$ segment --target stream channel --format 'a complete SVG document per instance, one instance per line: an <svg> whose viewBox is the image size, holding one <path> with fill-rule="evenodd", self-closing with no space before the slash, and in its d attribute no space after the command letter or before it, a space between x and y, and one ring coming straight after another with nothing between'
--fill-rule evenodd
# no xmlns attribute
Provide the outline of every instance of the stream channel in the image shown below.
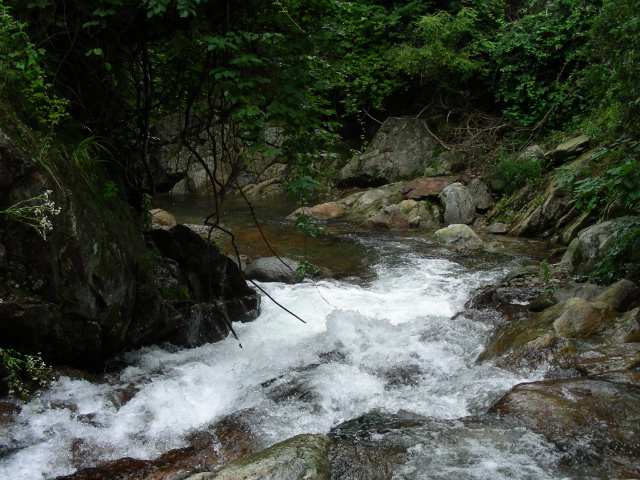
<svg viewBox="0 0 640 480"><path fill-rule="evenodd" d="M548 254L548 244L509 238L492 238L493 252L462 253L440 247L426 232L370 232L338 220L327 224L317 239L304 239L284 217L294 206L254 205L272 247L282 256L310 261L335 273L333 277L294 284L260 284L272 297L305 320L303 324L264 297L260 318L250 323L234 325L242 346L232 336L221 342L190 349L148 347L122 356L123 367L94 381L63 376L53 386L23 406L15 421L0 433L0 478L13 480L51 478L121 457L152 459L173 448L184 446L186 436L232 415L249 426L263 448L301 433L332 433L335 437L366 436L372 443L402 445L389 479L517 479L580 478L562 469L562 455L542 437L530 431L481 420L485 411L515 384L544 378L545 369L513 373L476 360L501 318L467 314L464 306L475 289L498 280L515 266L538 262ZM236 233L240 250L250 256L269 254L245 208L232 204L222 217L223 225ZM193 201L171 204L167 198L157 201L184 222L203 221L208 205ZM404 431L387 426L420 418L419 427ZM127 402L114 402L114 392L132 391ZM221 239L220 244L228 250L228 242Z"/></svg>

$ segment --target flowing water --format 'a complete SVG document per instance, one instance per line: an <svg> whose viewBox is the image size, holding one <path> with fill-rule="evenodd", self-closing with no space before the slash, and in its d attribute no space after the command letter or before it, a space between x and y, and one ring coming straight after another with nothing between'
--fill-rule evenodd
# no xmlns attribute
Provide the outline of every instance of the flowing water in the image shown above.
<svg viewBox="0 0 640 480"><path fill-rule="evenodd" d="M151 347L125 355L126 367L98 382L63 377L40 397L23 406L14 423L0 433L0 479L37 479L72 473L80 464L124 457L153 458L167 450L185 445L184 436L232 414L248 422L264 447L300 433L325 433L346 421L368 415L415 415L439 423L438 437L433 432L411 442L407 459L397 473L397 478L552 478L558 455L545 441L527 430L510 430L464 422L483 412L515 384L542 378L543 370L515 374L488 364L474 363L495 326L492 322L459 315L473 290L498 278L524 259L507 248L503 254L481 254L472 258L443 254L422 234L407 236L360 234L344 231L330 239L333 265L353 262L355 251L360 253L360 275L289 285L275 283L261 285L269 294L307 322L303 324L265 298L261 315L255 322L235 325L242 346L234 339L185 350ZM113 401L115 395L128 390L132 398L123 405Z"/></svg>

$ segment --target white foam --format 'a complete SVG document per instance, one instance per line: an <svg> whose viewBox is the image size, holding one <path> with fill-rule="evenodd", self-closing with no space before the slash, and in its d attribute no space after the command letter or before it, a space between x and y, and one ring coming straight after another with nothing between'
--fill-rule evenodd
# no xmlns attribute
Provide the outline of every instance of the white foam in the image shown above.
<svg viewBox="0 0 640 480"><path fill-rule="evenodd" d="M191 430L204 427L234 412L244 412L266 445L302 432L326 432L336 424L374 409L391 412L404 410L438 418L457 418L471 413L514 384L528 379L488 366L477 366L473 363L487 337L488 325L452 316L460 310L470 291L503 272L471 272L448 260L407 257L403 263L378 267L376 280L365 286L333 281L292 285L262 284L271 296L308 322L303 324L265 298L261 317L254 322L235 326L243 348L232 337L216 344L171 353L155 346L128 355L132 364L108 384L97 385L81 380L61 379L57 385L23 410L13 434L22 449L0 459L0 478L31 479L67 474L77 466L68 459L72 443L80 439L105 460L123 457L151 458L168 449L183 446L182 436ZM111 391L131 385L138 390L133 398L119 409L114 405Z"/></svg>

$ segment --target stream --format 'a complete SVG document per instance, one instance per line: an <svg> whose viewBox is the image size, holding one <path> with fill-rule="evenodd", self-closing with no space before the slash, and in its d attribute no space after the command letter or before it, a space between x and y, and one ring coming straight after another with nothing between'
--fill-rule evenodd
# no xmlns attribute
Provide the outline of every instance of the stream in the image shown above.
<svg viewBox="0 0 640 480"><path fill-rule="evenodd" d="M185 436L231 415L244 421L264 448L300 433L328 433L338 426L338 433L348 435L349 421L370 416L418 417L438 425L427 434L410 440L409 454L393 478L561 479L560 454L542 437L528 431L474 423L474 419L517 383L542 379L545 369L515 373L475 361L494 330L497 319L459 315L474 289L499 279L515 266L540 261L545 244L502 238L493 253L462 254L440 248L424 232L392 233L365 232L340 222L328 225L318 239L301 241L278 211L258 205L266 236L274 241L273 248L284 256L308 259L335 273L335 277L291 285L276 283L260 284L268 294L306 321L302 323L264 297L261 316L254 322L234 325L240 341L230 337L221 342L190 349L148 347L122 356L123 368L96 381L63 376L52 387L23 406L15 421L0 432L0 479L45 479L67 474L102 461L127 457L150 459L186 444ZM237 235L242 252L266 254L256 234ZM185 223L200 215L197 204L166 206ZM231 213L222 221L236 232L249 228L250 220ZM128 391L128 402L114 402L114 397Z"/></svg>

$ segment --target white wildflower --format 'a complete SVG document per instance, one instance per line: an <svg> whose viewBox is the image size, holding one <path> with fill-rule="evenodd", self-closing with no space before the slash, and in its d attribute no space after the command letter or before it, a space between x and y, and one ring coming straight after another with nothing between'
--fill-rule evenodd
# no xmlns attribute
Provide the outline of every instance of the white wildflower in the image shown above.
<svg viewBox="0 0 640 480"><path fill-rule="evenodd" d="M0 212L7 215L20 222L35 229L45 241L47 239L47 234L53 230L53 225L50 217L58 215L61 210L50 197L53 192L47 189L44 193L33 198L19 202L8 209Z"/></svg>

